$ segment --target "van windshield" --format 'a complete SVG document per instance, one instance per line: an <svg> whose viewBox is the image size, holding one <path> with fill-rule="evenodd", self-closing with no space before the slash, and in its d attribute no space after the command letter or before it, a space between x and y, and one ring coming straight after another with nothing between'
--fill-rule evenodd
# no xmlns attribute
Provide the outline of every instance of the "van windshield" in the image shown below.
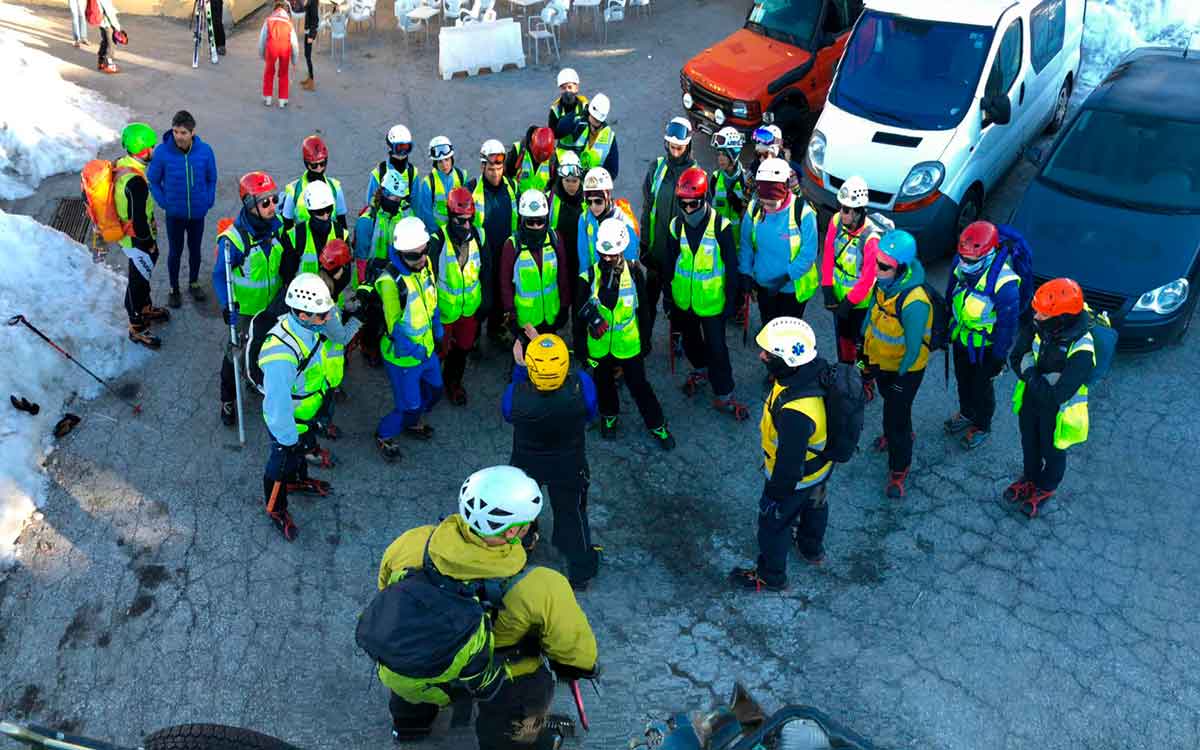
<svg viewBox="0 0 1200 750"><path fill-rule="evenodd" d="M867 10L846 46L830 99L839 108L879 123L917 130L947 130L957 126L971 105L994 32L992 28L906 18Z"/></svg>
<svg viewBox="0 0 1200 750"><path fill-rule="evenodd" d="M807 48L815 30L822 5L821 0L757 0L748 14L745 27L750 30L776 40L798 47Z"/></svg>

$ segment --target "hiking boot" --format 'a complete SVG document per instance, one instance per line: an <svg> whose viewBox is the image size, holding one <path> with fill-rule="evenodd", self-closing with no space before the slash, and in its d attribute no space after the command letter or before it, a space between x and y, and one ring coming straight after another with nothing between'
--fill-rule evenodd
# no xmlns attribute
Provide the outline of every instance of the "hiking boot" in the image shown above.
<svg viewBox="0 0 1200 750"><path fill-rule="evenodd" d="M224 46L221 46L217 47L217 52L219 56L225 56L226 54L226 49Z"/></svg>
<svg viewBox="0 0 1200 750"><path fill-rule="evenodd" d="M264 96L264 105L269 108L272 104L272 97L270 96Z"/></svg>
<svg viewBox="0 0 1200 750"><path fill-rule="evenodd" d="M980 446L986 442L990 436L990 432L971 426L967 430L960 442L964 449L972 450Z"/></svg>
<svg viewBox="0 0 1200 750"><path fill-rule="evenodd" d="M1038 515L1039 507L1042 503L1049 501L1055 494L1053 490L1043 490L1030 483L1031 491L1023 500L1021 506L1021 511L1031 519Z"/></svg>
<svg viewBox="0 0 1200 750"><path fill-rule="evenodd" d="M150 323L167 322L170 318L170 314L168 310L164 308L155 306L151 304L147 304L142 309L140 313L142 319Z"/></svg>
<svg viewBox="0 0 1200 750"><path fill-rule="evenodd" d="M115 74L119 72L118 66L112 60L108 60L98 63L97 69L101 72L108 74Z"/></svg>
<svg viewBox="0 0 1200 750"><path fill-rule="evenodd" d="M385 461L391 463L399 460L402 454L400 445L396 438L383 438L376 435L376 441L378 450Z"/></svg>
<svg viewBox="0 0 1200 750"><path fill-rule="evenodd" d="M713 407L719 411L731 414L737 422L743 421L749 418L750 414L748 406L737 401L731 396L725 399L715 398L712 403Z"/></svg>
<svg viewBox="0 0 1200 750"><path fill-rule="evenodd" d="M816 554L810 555L802 548L799 536L799 528L793 525L792 532L793 545L800 557L810 564L815 566L819 566L823 564L825 560L825 552L823 547L818 548Z"/></svg>
<svg viewBox="0 0 1200 750"><path fill-rule="evenodd" d="M548 714L545 718L545 731L555 736L558 741L575 737L576 733L576 725L574 720L568 716L563 714Z"/></svg>
<svg viewBox="0 0 1200 750"><path fill-rule="evenodd" d="M279 512L268 512L269 517L286 540L290 542L294 541L298 535L298 528L294 523L290 515L287 511L281 511Z"/></svg>
<svg viewBox="0 0 1200 750"><path fill-rule="evenodd" d="M895 471L889 472L889 478L885 487L885 493L888 498L895 499L900 499L904 498L906 494L905 483L909 470L906 469L902 471Z"/></svg>
<svg viewBox="0 0 1200 750"><path fill-rule="evenodd" d="M233 401L221 402L220 413L221 421L226 426L236 426L237 422L236 405Z"/></svg>
<svg viewBox="0 0 1200 750"><path fill-rule="evenodd" d="M774 583L770 583L759 576L757 568L747 568L735 567L728 576L729 582L737 588L751 590L756 592L767 591L777 592L784 591L788 588L786 581Z"/></svg>
<svg viewBox="0 0 1200 750"><path fill-rule="evenodd" d="M1035 489L1034 483L1022 477L1012 483L1003 491L1002 495L1003 499L1009 502L1016 502L1021 501L1030 495Z"/></svg>
<svg viewBox="0 0 1200 750"><path fill-rule="evenodd" d="M287 99L280 99L279 102L279 108L282 109L286 108L288 101Z"/></svg>
<svg viewBox="0 0 1200 750"><path fill-rule="evenodd" d="M601 438L609 440L615 439L617 430L618 416L601 416L600 432Z"/></svg>
<svg viewBox="0 0 1200 750"><path fill-rule="evenodd" d="M650 430L652 436L658 440L661 448L668 451L673 450L676 446L676 441L669 431L665 422L662 426Z"/></svg>
<svg viewBox="0 0 1200 750"><path fill-rule="evenodd" d="M204 303L207 299L207 295L202 285L198 283L194 282L189 284L189 293L193 301L197 303Z"/></svg>
<svg viewBox="0 0 1200 750"><path fill-rule="evenodd" d="M141 325L130 325L128 331L128 336L130 341L155 350L161 348L161 339L155 335L151 334L147 325L143 324Z"/></svg>
<svg viewBox="0 0 1200 750"><path fill-rule="evenodd" d="M181 307L182 299L180 290L174 288L170 290L168 297L168 307L177 309Z"/></svg>
<svg viewBox="0 0 1200 750"><path fill-rule="evenodd" d="M701 390L704 386L708 384L709 380L706 372L699 370L694 370L688 376L682 387L683 393L687 396L693 396Z"/></svg>
<svg viewBox="0 0 1200 750"><path fill-rule="evenodd" d="M451 404L458 406L465 406L468 400L467 393L461 384L446 384L445 389L446 395Z"/></svg>
<svg viewBox="0 0 1200 750"><path fill-rule="evenodd" d="M972 420L964 416L959 412L944 421L944 431L949 435L958 435L969 429L973 425Z"/></svg>
<svg viewBox="0 0 1200 750"><path fill-rule="evenodd" d="M315 91L315 82L312 78L308 78L300 82L302 88L308 91Z"/></svg>

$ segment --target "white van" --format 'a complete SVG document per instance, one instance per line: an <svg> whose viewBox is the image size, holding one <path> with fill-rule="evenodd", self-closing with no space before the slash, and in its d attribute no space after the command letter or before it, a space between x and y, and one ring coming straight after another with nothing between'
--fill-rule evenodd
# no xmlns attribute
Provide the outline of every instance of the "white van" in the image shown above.
<svg viewBox="0 0 1200 750"><path fill-rule="evenodd" d="M868 183L872 211L879 211L916 236L923 257L938 257L954 246L959 230L979 217L985 197L1029 143L1044 131L1055 132L1063 123L1080 62L1085 0L869 0L847 43L826 103L809 143L804 164L803 188L808 199L824 211L836 211L836 191L847 177L860 174Z"/></svg>

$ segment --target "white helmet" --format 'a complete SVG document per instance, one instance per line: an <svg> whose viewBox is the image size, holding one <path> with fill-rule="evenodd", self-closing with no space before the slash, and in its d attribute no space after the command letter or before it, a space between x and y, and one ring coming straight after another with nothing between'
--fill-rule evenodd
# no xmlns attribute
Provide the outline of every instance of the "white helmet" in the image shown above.
<svg viewBox="0 0 1200 750"><path fill-rule="evenodd" d="M380 188L385 194L400 198L405 197L410 193L400 173L394 169L388 169L385 174L383 179L380 184Z"/></svg>
<svg viewBox="0 0 1200 750"><path fill-rule="evenodd" d="M411 147L412 141L412 136L410 131L404 124L396 124L388 131L386 139L389 147L394 149L398 145L407 145Z"/></svg>
<svg viewBox="0 0 1200 750"><path fill-rule="evenodd" d="M596 248L599 255L611 256L622 255L628 247L630 241L627 227L625 222L619 218L613 217L600 222L596 237Z"/></svg>
<svg viewBox="0 0 1200 750"><path fill-rule="evenodd" d="M860 176L855 175L847 178L838 191L837 200L843 206L849 208L862 208L867 206L869 202L869 189L865 180Z"/></svg>
<svg viewBox="0 0 1200 750"><path fill-rule="evenodd" d="M786 316L776 318L767 323L756 336L756 342L764 351L779 357L790 367L798 367L812 361L817 355L815 332L807 322L799 318Z"/></svg>
<svg viewBox="0 0 1200 750"><path fill-rule="evenodd" d="M488 162L490 156L506 154L506 150L503 144L498 139L489 139L482 143L480 151L481 162Z"/></svg>
<svg viewBox="0 0 1200 750"><path fill-rule="evenodd" d="M431 160L436 161L447 158L454 158L454 149L452 143L448 137L444 136L435 136L429 143L429 155Z"/></svg>
<svg viewBox="0 0 1200 750"><path fill-rule="evenodd" d="M755 177L755 182L784 183L788 182L792 172L790 165L785 160L775 157L764 159L759 165Z"/></svg>
<svg viewBox="0 0 1200 750"><path fill-rule="evenodd" d="M610 100L604 93L598 93L590 101L588 105L588 113L598 121L602 123L606 122L610 112Z"/></svg>
<svg viewBox="0 0 1200 750"><path fill-rule="evenodd" d="M754 142L756 152L763 152L768 153L772 156L778 156L782 147L782 131L777 125L768 125L756 129L752 135Z"/></svg>
<svg viewBox="0 0 1200 750"><path fill-rule="evenodd" d="M543 506L543 500L539 484L518 468L506 465L485 468L475 472L466 479L461 487L459 501L459 513L473 531L480 536L488 537L500 535L512 526L531 523L537 518Z"/></svg>
<svg viewBox="0 0 1200 750"><path fill-rule="evenodd" d="M597 167L588 171L585 176L583 186L585 191L606 191L611 192L613 189L613 181L609 172L604 167Z"/></svg>
<svg viewBox="0 0 1200 750"><path fill-rule="evenodd" d="M321 211L332 208L335 203L333 192L328 184L322 180L310 182L305 188L302 197L305 208L310 212Z"/></svg>
<svg viewBox="0 0 1200 750"><path fill-rule="evenodd" d="M727 126L717 131L713 136L711 142L712 147L722 151L740 153L745 144L745 137L738 129Z"/></svg>
<svg viewBox="0 0 1200 750"><path fill-rule="evenodd" d="M401 219L395 226L393 232L393 245L396 250L401 252L418 250L427 244L429 240L429 234L425 227L424 223L419 217L411 216Z"/></svg>
<svg viewBox="0 0 1200 750"><path fill-rule="evenodd" d="M557 86L561 87L565 84L571 83L577 86L580 84L580 79L578 74L574 68L563 68L558 74L557 79Z"/></svg>
<svg viewBox="0 0 1200 750"><path fill-rule="evenodd" d="M322 314L331 310L334 304L328 287L318 274L312 273L299 273L293 280L288 287L285 298L286 305L294 310L312 314Z"/></svg>
<svg viewBox="0 0 1200 750"><path fill-rule="evenodd" d="M690 122L687 118L681 117L675 117L667 124L664 136L664 140L669 144L679 146L686 146L690 144L692 139L692 127Z"/></svg>
<svg viewBox="0 0 1200 750"><path fill-rule="evenodd" d="M573 176L578 179L582 174L582 166L578 154L570 150L562 152L558 159L557 171L560 177L566 177Z"/></svg>
<svg viewBox="0 0 1200 750"><path fill-rule="evenodd" d="M535 189L529 189L522 193L519 199L518 212L520 217L525 218L529 218L548 217L549 212L547 199L544 193Z"/></svg>

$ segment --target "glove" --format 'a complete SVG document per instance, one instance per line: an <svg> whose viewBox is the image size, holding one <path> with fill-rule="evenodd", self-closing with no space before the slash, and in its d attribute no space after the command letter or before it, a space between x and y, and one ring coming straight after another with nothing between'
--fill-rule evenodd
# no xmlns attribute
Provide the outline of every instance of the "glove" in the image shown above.
<svg viewBox="0 0 1200 750"><path fill-rule="evenodd" d="M593 680L599 678L601 671L598 661L590 670L586 670L573 666L564 664L550 660L550 667L557 677L562 681L567 682L575 680Z"/></svg>
<svg viewBox="0 0 1200 750"><path fill-rule="evenodd" d="M589 330L589 334L592 338L599 339L609 330L609 324L602 319L595 323L589 324L588 328Z"/></svg>
<svg viewBox="0 0 1200 750"><path fill-rule="evenodd" d="M836 309L839 303L834 290L832 286L822 286L821 289L822 292L824 305L826 309L832 311Z"/></svg>
<svg viewBox="0 0 1200 750"><path fill-rule="evenodd" d="M853 306L847 298L838 303L834 311L835 316L839 319L847 319L850 313L853 308Z"/></svg>
<svg viewBox="0 0 1200 750"><path fill-rule="evenodd" d="M222 316L224 321L227 326L237 326L240 321L240 317L236 309L231 311L228 307L227 308L222 309Z"/></svg>

